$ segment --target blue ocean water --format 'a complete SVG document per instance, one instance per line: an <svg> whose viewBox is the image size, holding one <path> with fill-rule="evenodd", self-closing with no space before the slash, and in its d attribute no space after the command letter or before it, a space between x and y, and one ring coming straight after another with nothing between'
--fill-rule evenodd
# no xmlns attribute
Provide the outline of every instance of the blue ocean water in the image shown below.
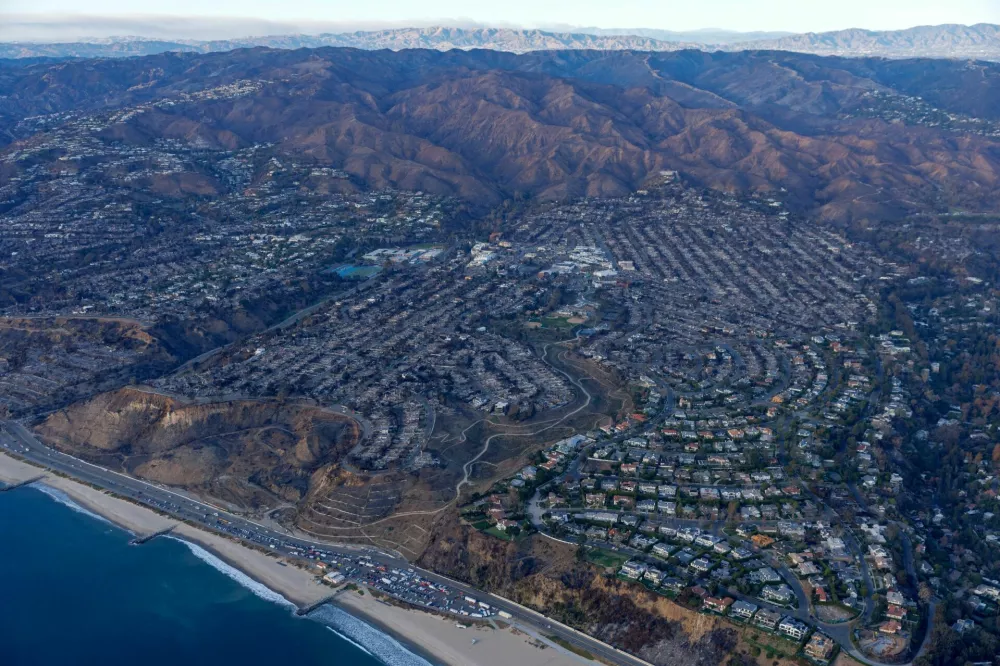
<svg viewBox="0 0 1000 666"><path fill-rule="evenodd" d="M0 662L5 666L174 665L226 664L280 666L427 666L426 662L383 633L337 608L324 607L309 619L294 616L291 604L195 545L171 539L157 539L140 547L128 546L129 533L77 507L57 490L31 488L0 494Z"/></svg>

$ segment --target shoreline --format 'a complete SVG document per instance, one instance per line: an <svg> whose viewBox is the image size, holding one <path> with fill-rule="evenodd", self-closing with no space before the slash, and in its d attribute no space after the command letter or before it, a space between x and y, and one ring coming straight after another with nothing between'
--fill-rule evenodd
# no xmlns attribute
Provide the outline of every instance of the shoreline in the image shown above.
<svg viewBox="0 0 1000 666"><path fill-rule="evenodd" d="M403 607L379 600L366 591L364 597L350 592L338 595L333 603L353 615L387 633L419 633L430 652L445 663L458 665L507 666L515 662L520 666L582 666L596 663L573 654L560 647L512 627L500 629L480 624L459 629L460 619ZM525 649L515 654L509 652L510 646L519 642Z"/></svg>
<svg viewBox="0 0 1000 666"><path fill-rule="evenodd" d="M176 525L170 536L197 546L298 607L309 606L337 594L329 604L383 633L417 656L435 665L474 666L505 666L513 662L523 666L579 666L590 662L560 648L513 629L476 628L458 629L456 620L420 610L391 605L375 599L368 590L363 596L353 591L337 590L319 582L318 576L301 567L293 560L259 551L239 542L187 524L69 478L49 473L40 484L63 493L85 510L133 534L147 534ZM47 469L0 453L0 482L16 483L36 476ZM284 567L278 561L287 561Z"/></svg>

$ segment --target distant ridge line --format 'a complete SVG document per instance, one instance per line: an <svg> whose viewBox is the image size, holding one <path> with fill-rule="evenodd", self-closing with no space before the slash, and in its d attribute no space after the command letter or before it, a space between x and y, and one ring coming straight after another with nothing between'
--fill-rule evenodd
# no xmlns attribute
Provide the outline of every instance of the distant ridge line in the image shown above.
<svg viewBox="0 0 1000 666"><path fill-rule="evenodd" d="M958 58L1000 61L1000 25L982 23L969 26L953 24L934 26L919 26L903 30L879 31L852 29L829 32L793 34L768 39L740 40L738 34L721 31L699 31L688 33L637 29L633 33L595 28L584 28L569 32L555 32L537 29L447 27L406 28L315 34L287 34L212 40L174 39L156 39L139 36L113 37L71 42L0 42L0 58L9 59L51 57L102 58L153 55L170 51L205 53L257 47L284 49L330 47L351 47L371 50L425 48L447 51L453 49L485 49L518 53L545 50L619 50L665 52L689 49L709 51L776 50L823 55L854 56Z"/></svg>

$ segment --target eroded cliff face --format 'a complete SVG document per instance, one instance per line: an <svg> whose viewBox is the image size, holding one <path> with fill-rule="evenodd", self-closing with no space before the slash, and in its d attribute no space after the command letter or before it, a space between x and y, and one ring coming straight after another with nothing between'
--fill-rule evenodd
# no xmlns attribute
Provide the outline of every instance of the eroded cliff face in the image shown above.
<svg viewBox="0 0 1000 666"><path fill-rule="evenodd" d="M713 666L730 663L756 663L746 652L736 628L718 618L693 612L639 586L606 577L597 567L577 560L574 547L536 536L519 543L502 542L461 524L456 516L444 516L435 526L430 543L418 562L422 566L481 587L514 600L658 665Z"/></svg>
<svg viewBox="0 0 1000 666"><path fill-rule="evenodd" d="M185 487L243 506L251 507L300 502L307 494L313 479L338 464L356 443L361 432L354 420L311 405L273 400L243 400L209 403L194 403L141 389L127 388L99 395L54 413L36 428L36 433L53 446L79 456L154 481Z"/></svg>

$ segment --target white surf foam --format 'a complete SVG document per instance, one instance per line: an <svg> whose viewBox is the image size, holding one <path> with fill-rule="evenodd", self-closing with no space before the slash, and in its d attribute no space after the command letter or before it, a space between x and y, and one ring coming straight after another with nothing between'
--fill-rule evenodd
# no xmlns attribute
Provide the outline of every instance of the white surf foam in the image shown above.
<svg viewBox="0 0 1000 666"><path fill-rule="evenodd" d="M433 666L428 661L409 650L394 638L342 609L326 604L311 613L309 618L322 622L330 630L362 651L390 666ZM233 580L260 598L296 611L297 606L277 592L256 581L238 569L230 565L195 543L166 534L165 538L183 543L194 556ZM57 502L79 513L113 526L112 522L74 502L64 491L38 483L31 486Z"/></svg>
<svg viewBox="0 0 1000 666"><path fill-rule="evenodd" d="M168 536L168 538L178 541L187 546L194 556L211 566L236 582L257 596L267 601L292 609L297 609L296 605L277 592L256 581L241 571L230 565L198 545L183 539Z"/></svg>
<svg viewBox="0 0 1000 666"><path fill-rule="evenodd" d="M412 652L394 638L341 609L326 603L311 613L309 618L320 622L333 632L359 649L389 666L432 666L428 661ZM260 598L293 610L297 609L296 605L278 593L251 578L198 545L169 535L166 537L182 543L198 558L238 583Z"/></svg>
<svg viewBox="0 0 1000 666"><path fill-rule="evenodd" d="M319 621L333 629L341 636L389 666L432 666L429 662L409 650L394 638L338 607L327 604L310 613L309 618Z"/></svg>
<svg viewBox="0 0 1000 666"><path fill-rule="evenodd" d="M369 650L359 643L353 640L349 637L343 634L327 624L326 628L341 638L345 640L353 645L362 651L374 657L375 656Z"/></svg>
<svg viewBox="0 0 1000 666"><path fill-rule="evenodd" d="M58 503L63 505L78 513L82 514L106 524L114 526L114 523L104 517L85 508L73 501L66 493L59 489L40 483L36 483L28 486L37 490L46 495Z"/></svg>

